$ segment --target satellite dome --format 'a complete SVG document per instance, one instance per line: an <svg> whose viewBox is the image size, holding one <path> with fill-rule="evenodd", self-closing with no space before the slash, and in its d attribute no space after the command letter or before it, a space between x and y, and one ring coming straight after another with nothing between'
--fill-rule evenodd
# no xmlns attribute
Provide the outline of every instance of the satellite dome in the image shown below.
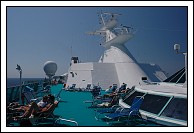
<svg viewBox="0 0 194 133"><path fill-rule="evenodd" d="M44 67L44 71L49 78L50 78L55 75L55 73L57 70L57 64L53 61L47 61L46 63L45 61Z"/></svg>

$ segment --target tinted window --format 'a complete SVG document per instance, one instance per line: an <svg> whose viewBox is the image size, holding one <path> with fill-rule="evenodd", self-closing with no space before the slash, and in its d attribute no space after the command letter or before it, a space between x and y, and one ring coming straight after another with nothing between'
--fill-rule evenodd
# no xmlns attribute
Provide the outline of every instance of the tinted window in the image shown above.
<svg viewBox="0 0 194 133"><path fill-rule="evenodd" d="M167 102L169 99L169 97L162 96L156 95L146 94L146 96L145 96L142 104L140 108L140 109L156 114L158 114Z"/></svg>
<svg viewBox="0 0 194 133"><path fill-rule="evenodd" d="M180 79L179 79L177 83L185 83L186 79L184 78L186 78L186 74L184 73Z"/></svg>
<svg viewBox="0 0 194 133"><path fill-rule="evenodd" d="M185 81L185 68L183 68L177 72L162 82L166 82L179 83L184 83Z"/></svg>
<svg viewBox="0 0 194 133"><path fill-rule="evenodd" d="M140 92L135 91L133 94L128 97L126 96L128 98L124 99L124 101L125 103L131 106L132 103L134 98L137 96L143 96L145 94Z"/></svg>
<svg viewBox="0 0 194 133"><path fill-rule="evenodd" d="M188 107L187 99L177 98L173 98L164 111L161 115L164 116L173 118L178 119L185 120L186 122L188 113L187 107Z"/></svg>

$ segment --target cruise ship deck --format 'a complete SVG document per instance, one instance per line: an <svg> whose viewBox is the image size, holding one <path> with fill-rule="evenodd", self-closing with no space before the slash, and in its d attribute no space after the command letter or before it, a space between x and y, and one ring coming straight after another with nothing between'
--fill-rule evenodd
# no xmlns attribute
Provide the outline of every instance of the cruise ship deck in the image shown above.
<svg viewBox="0 0 194 133"><path fill-rule="evenodd" d="M60 93L60 99L58 105L55 109L53 113L56 119L55 120L60 117L60 118L64 120L61 120L54 124L53 125L53 121L51 121L46 119L33 126L45 127L67 127L71 126L78 127L76 126L83 127L98 127L117 126L127 127L142 126L161 126L154 123L149 122L143 123L131 123L131 125L126 125L125 123L121 122L112 122L102 119L105 118L102 114L101 118L103 118L98 120L95 118L95 110L100 109L98 108L91 108L91 103L84 102L92 100L92 95L90 92L86 92L82 91L82 92L71 91L67 91L63 89L62 90L63 86L62 84L57 84L59 85L53 85L51 88L51 93L56 96ZM11 126L20 126L18 122L14 121L13 121L8 125Z"/></svg>

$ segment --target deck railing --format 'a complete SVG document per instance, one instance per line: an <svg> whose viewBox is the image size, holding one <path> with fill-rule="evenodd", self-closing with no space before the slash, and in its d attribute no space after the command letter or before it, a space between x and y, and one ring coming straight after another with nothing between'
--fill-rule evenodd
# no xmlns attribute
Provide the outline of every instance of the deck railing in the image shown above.
<svg viewBox="0 0 194 133"><path fill-rule="evenodd" d="M6 94L6 101L8 105L10 102L15 102L19 101L19 95L20 97L19 92L20 85L17 85L15 86L8 87L6 91L7 91ZM22 92L26 86L28 86L34 89L34 92L36 92L41 88L45 87L45 84L48 84L48 82L40 81L32 81L34 82L30 81L26 81L28 82L24 82L21 86Z"/></svg>

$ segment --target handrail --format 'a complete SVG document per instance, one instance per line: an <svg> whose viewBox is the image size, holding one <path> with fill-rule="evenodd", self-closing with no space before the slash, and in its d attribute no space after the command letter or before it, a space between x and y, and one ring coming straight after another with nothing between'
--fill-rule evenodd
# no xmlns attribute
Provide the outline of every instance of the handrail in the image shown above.
<svg viewBox="0 0 194 133"><path fill-rule="evenodd" d="M74 123L78 126L78 123L75 121L68 119L62 118L62 116L61 116L54 122L56 123L61 120L62 121L64 121Z"/></svg>

